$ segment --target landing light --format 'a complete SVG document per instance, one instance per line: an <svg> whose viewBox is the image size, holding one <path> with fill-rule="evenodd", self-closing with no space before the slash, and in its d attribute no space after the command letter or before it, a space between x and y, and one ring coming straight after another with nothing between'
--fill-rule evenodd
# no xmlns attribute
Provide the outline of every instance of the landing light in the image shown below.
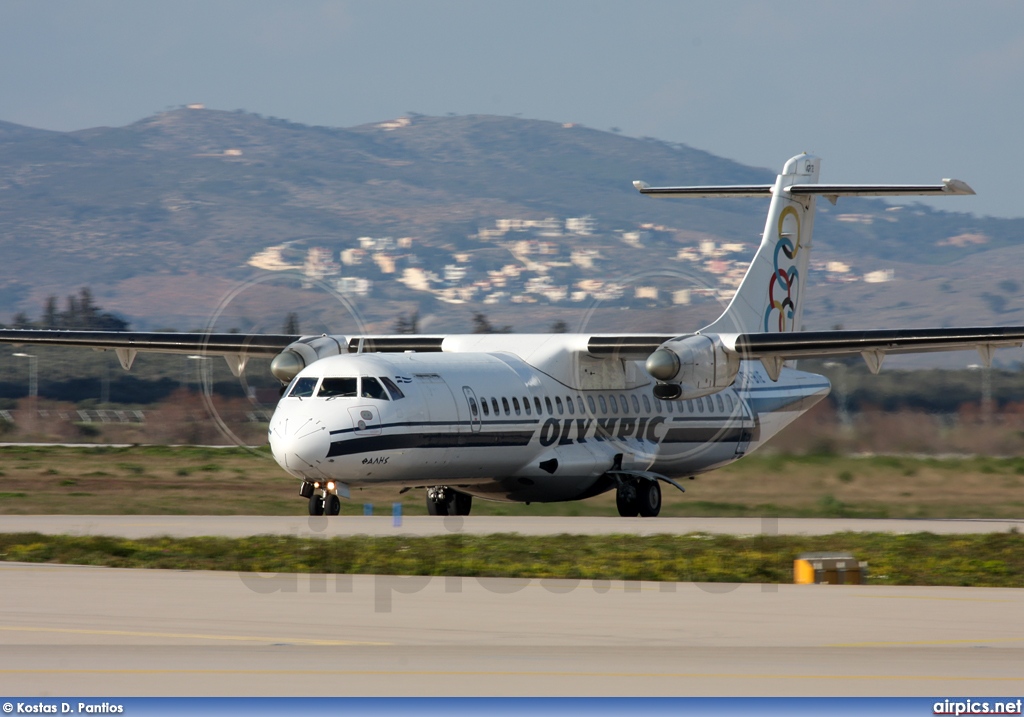
<svg viewBox="0 0 1024 717"><path fill-rule="evenodd" d="M336 485L334 481L329 481L326 485L327 490L330 491L334 491L336 487Z"/></svg>

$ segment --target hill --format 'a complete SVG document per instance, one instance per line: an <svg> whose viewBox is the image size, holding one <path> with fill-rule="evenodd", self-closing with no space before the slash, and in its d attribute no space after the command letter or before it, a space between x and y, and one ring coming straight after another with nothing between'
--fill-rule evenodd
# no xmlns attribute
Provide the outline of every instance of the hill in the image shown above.
<svg viewBox="0 0 1024 717"><path fill-rule="evenodd" d="M689 329L712 316L731 291L761 232L766 204L755 200L657 201L637 196L629 182L640 177L654 184L770 182L777 170L746 167L687 146L541 121L489 116L413 117L352 128L312 127L238 111L177 109L123 127L54 133L0 122L0 318L21 311L38 317L48 295L64 296L90 285L98 303L139 327L279 329L289 311L298 310L303 330L389 330L398 315L420 314L422 330L466 331L474 310L521 330L543 330L560 318L571 328L636 328L637 317L621 309L644 309L648 330ZM876 201L843 199L838 207L819 204L815 253L820 301L808 308L808 327L889 325L1024 322L1024 311L1013 267L1019 264L1024 220L992 219L910 205L897 209ZM829 180L842 181L841 168L825 167ZM884 282L864 283L871 271Z"/></svg>

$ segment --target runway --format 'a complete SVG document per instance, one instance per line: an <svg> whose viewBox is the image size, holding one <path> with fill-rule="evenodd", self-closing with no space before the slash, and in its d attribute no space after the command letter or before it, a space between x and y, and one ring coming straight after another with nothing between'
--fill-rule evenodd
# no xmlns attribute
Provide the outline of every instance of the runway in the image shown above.
<svg viewBox="0 0 1024 717"><path fill-rule="evenodd" d="M940 534L990 533L1024 529L1024 520L904 520L793 518L662 518L578 517L511 517L477 516L443 518L426 516L403 517L399 522L391 516L341 516L333 517L281 516L85 516L61 515L18 516L0 515L0 532L37 532L46 534L101 535L135 538L161 536L184 537L207 536L240 537L263 534L328 537L359 535L387 536L392 535L434 536L455 533L473 534L514 533L529 535L577 534L582 535L626 534L631 535L680 534L697 532L737 535L822 535L845 531L906 533L925 532Z"/></svg>
<svg viewBox="0 0 1024 717"><path fill-rule="evenodd" d="M0 692L25 696L256 695L1013 695L1024 693L1024 589L994 589L592 582L369 576L273 575L8 564L0 564Z"/></svg>

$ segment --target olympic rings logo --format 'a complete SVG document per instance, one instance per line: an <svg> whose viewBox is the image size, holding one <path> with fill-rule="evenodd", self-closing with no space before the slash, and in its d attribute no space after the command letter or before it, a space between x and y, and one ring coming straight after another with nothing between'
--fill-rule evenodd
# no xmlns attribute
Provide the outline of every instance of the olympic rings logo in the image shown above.
<svg viewBox="0 0 1024 717"><path fill-rule="evenodd" d="M778 240L775 246L773 261L774 265L774 272L769 283L768 292L768 306L765 313L764 328L766 332L772 331L785 332L793 329L796 304L799 299L799 275L795 261L801 246L800 215L794 206L788 206L781 212L778 223ZM789 237L783 234L784 219L791 214L796 224L796 240L795 245ZM784 255L783 263L792 262L786 269L780 266L780 254Z"/></svg>

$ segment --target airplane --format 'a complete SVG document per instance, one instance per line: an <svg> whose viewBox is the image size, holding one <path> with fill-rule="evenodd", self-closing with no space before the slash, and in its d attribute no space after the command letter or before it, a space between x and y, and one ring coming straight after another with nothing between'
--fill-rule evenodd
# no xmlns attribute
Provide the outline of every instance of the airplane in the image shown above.
<svg viewBox="0 0 1024 717"><path fill-rule="evenodd" d="M431 515L469 515L474 498L528 503L581 500L614 490L620 516L656 517L662 508L662 484L684 491L679 481L719 468L753 452L830 393L828 378L792 367L794 359L860 355L875 374L887 354L976 349L987 366L996 347L1022 346L1024 327L800 331L816 202L821 195L834 204L841 196L938 196L975 194L966 183L946 178L938 185L819 184L820 158L803 153L790 159L772 185L657 187L634 181L640 194L652 197L770 197L770 204L761 243L735 295L719 318L696 332L677 334L524 334L308 336L34 330L1 330L0 343L83 346L115 351L124 369L130 369L137 353L149 351L223 356L237 376L252 356L273 357L270 370L285 388L269 423L268 438L275 461L298 482L310 515L337 515L354 487L391 486L402 492L423 488Z"/></svg>

